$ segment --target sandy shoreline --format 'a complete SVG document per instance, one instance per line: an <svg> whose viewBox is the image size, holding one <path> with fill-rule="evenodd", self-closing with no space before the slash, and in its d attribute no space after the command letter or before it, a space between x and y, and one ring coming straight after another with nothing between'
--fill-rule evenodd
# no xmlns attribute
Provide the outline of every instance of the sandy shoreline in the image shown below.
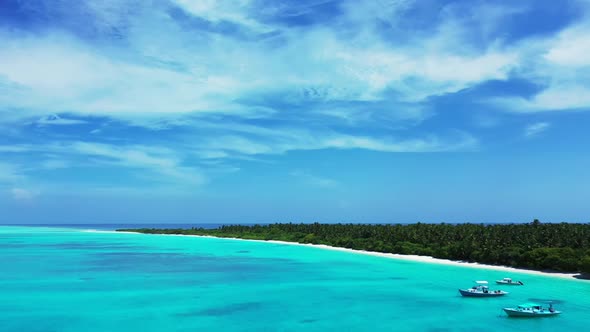
<svg viewBox="0 0 590 332"><path fill-rule="evenodd" d="M552 277L580 280L574 276L580 275L577 273L557 273L515 268L511 267L475 263L436 258L429 256L409 255L375 252L337 247L319 244L308 244L291 242L274 240L267 240L245 239L229 237L219 237L203 235L169 234L149 234L137 232L100 231L95 230L86 230L94 232L117 233L152 235L179 236L223 239L243 241L250 241L257 242L310 247L328 250L345 252L386 258L424 263L466 267L519 273Z"/></svg>

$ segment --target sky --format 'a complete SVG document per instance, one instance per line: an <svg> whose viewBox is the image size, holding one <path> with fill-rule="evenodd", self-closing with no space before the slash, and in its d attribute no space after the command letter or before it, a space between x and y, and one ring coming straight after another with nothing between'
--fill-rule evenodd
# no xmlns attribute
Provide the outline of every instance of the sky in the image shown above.
<svg viewBox="0 0 590 332"><path fill-rule="evenodd" d="M469 222L590 221L590 0L459 1L433 0L226 0L26 0L0 0L0 223L120 223L417 222Z"/></svg>

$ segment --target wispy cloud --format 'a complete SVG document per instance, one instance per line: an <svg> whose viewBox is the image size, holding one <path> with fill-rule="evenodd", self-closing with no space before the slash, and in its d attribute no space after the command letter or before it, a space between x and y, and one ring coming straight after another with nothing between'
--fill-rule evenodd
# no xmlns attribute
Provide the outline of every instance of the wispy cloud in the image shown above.
<svg viewBox="0 0 590 332"><path fill-rule="evenodd" d="M537 136L548 129L550 127L550 123L546 122L539 122L528 125L525 129L524 134L525 138L532 138Z"/></svg>
<svg viewBox="0 0 590 332"><path fill-rule="evenodd" d="M31 190L20 188L13 188L10 190L12 195L13 199L20 201L29 201L33 199L41 193L39 191Z"/></svg>
<svg viewBox="0 0 590 332"><path fill-rule="evenodd" d="M220 156L231 156L228 152L250 155L281 154L289 151L306 150L337 149L361 149L385 152L430 152L453 151L464 151L476 149L478 145L478 140L469 134L461 133L452 138L441 138L434 136L424 138L404 139L396 139L392 137L376 137L344 134L333 132L324 132L320 134L316 134L303 130L288 130L282 129L272 133L267 133L262 140L240 135L218 137L202 143L201 148L207 151L221 151Z"/></svg>
<svg viewBox="0 0 590 332"><path fill-rule="evenodd" d="M30 147L26 145L0 145L0 153L15 153L26 152L30 150Z"/></svg>
<svg viewBox="0 0 590 332"><path fill-rule="evenodd" d="M54 159L47 159L49 160L42 161L40 164L41 168L49 170L53 170L62 169L68 168L72 166L70 163L64 160Z"/></svg>
<svg viewBox="0 0 590 332"><path fill-rule="evenodd" d="M90 166L102 166L115 169L125 169L134 170L137 176L144 176L148 179L150 174L158 174L157 181L153 182L178 184L192 186L204 184L206 178L202 171L194 165L183 165L183 155L167 148L155 146L131 145L117 145L102 143L79 141L72 142L57 142L38 145L21 146L17 145L0 149L0 153L4 152L28 154L34 157L34 161L25 169L6 163L0 163L0 182L11 183L25 179L24 172L35 172L41 170L52 171L69 168L82 168Z"/></svg>
<svg viewBox="0 0 590 332"><path fill-rule="evenodd" d="M339 182L335 180L330 178L313 175L308 172L300 170L290 172L290 175L304 182L305 184L321 188L335 188L341 185Z"/></svg>
<svg viewBox="0 0 590 332"><path fill-rule="evenodd" d="M0 162L0 184L12 184L17 183L25 179L25 177L20 170L20 167L14 164L2 162Z"/></svg>
<svg viewBox="0 0 590 332"><path fill-rule="evenodd" d="M163 148L140 146L136 146L122 147L98 143L77 142L67 147L77 153L89 156L94 156L102 158L99 162L107 163L119 166L131 168L146 169L159 174L165 177L170 177L177 181L182 181L193 184L202 184L205 180L205 178L198 169L181 166L181 160L177 158L173 151Z"/></svg>
<svg viewBox="0 0 590 332"><path fill-rule="evenodd" d="M191 14L217 24L225 22L230 22L262 32L273 30L264 24L250 17L249 11L255 9L251 7L254 1L248 0L201 0L197 1L191 0L174 0L172 1Z"/></svg>
<svg viewBox="0 0 590 332"><path fill-rule="evenodd" d="M0 75L12 89L0 99L3 105L29 110L39 114L66 112L103 115L126 119L148 115L202 112L245 114L264 112L268 106L241 102L254 96L283 91L302 91L292 96L305 100L311 97L306 91L313 91L313 98L321 100L381 100L385 91L394 90L402 101L420 101L431 96L457 91L489 79L504 79L517 64L517 54L494 46L482 50L468 49L460 36L466 27L453 23L454 17L449 17L431 37L422 36L399 45L392 45L375 31L375 22L383 13L378 10L361 13L350 3L344 3L335 28L310 25L304 29L266 20L252 2L198 1L176 0L176 4L188 14L183 20L195 20L189 27L181 25L180 18L159 19L147 6L132 20L125 20L125 29L121 29L131 49L119 50L99 50L69 33L56 31L44 34L16 35L0 32L0 40L5 47L0 54ZM208 28L207 24L233 23L246 28L262 28L273 33L266 39L263 34L254 40L238 39L230 33L222 34ZM90 6L87 10L94 11L95 24L102 26L121 24L119 17L125 15L128 6L114 6L108 11L101 6ZM378 0L373 7L394 12L409 5L401 2L385 8ZM343 36L336 28L341 24L350 24L357 32ZM298 8L298 13L314 9L311 5L308 9ZM161 33L155 35L152 26L157 26ZM166 8L152 8L159 12Z"/></svg>
<svg viewBox="0 0 590 332"><path fill-rule="evenodd" d="M15 164L0 162L0 191L7 192L14 200L21 201L30 201L41 193L37 190L26 189L21 186L27 186L30 181L23 171L22 168Z"/></svg>
<svg viewBox="0 0 590 332"><path fill-rule="evenodd" d="M146 3L139 7L135 0L93 2L37 0L25 6L18 2L15 10L20 16L46 14L44 24L34 24L27 21L0 25L0 125L17 133L0 146L0 155L19 164L26 159L26 170L4 168L7 180L37 172L58 173L89 166L114 172L124 170L142 177L167 181L166 185L196 186L207 182L211 173L239 170L239 162L269 159L295 151L328 150L366 150L387 153L465 151L479 150L481 136L474 130L496 130L506 124L494 115L480 117L475 127L454 118L453 105L436 110L434 101L493 82L518 78L541 87L531 95L505 95L481 101L484 105L512 112L534 112L554 110L587 110L590 106L589 24L577 22L561 31L517 39L504 29L504 24L529 10L533 2L515 4L451 3L429 6L415 0L334 1L318 0L293 2L185 0ZM526 127L524 136L533 137L548 129L549 123L539 122Z"/></svg>
<svg viewBox="0 0 590 332"><path fill-rule="evenodd" d="M72 125L85 124L89 122L83 120L77 119L64 118L59 116L60 115L52 114L54 115L49 115L41 118L35 122L38 126L55 125Z"/></svg>

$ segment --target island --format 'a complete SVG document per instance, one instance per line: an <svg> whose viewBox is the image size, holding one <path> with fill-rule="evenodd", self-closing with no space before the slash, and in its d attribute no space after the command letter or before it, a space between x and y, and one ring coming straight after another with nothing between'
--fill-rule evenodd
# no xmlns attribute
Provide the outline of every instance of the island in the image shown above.
<svg viewBox="0 0 590 332"><path fill-rule="evenodd" d="M428 256L436 258L553 272L580 273L582 277L590 275L590 224L570 223L542 223L536 219L532 222L522 224L475 224L471 223L455 224L442 223L438 224L421 223L409 224L367 224L281 223L262 225L226 225L213 229L208 229L195 227L188 229L158 229L154 228L124 229L116 230L149 234L174 234L207 236L256 240L274 240L297 243L326 245L336 247L385 253Z"/></svg>

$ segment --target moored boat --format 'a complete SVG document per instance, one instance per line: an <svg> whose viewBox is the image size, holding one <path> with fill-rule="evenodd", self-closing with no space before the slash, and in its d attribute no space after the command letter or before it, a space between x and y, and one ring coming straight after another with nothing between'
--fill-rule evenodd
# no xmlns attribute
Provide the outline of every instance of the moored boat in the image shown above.
<svg viewBox="0 0 590 332"><path fill-rule="evenodd" d="M561 314L561 311L555 310L551 304L546 308L542 307L542 305L534 303L525 303L520 305L515 308L503 308L503 309L509 317L524 317L533 318L548 317L555 316Z"/></svg>
<svg viewBox="0 0 590 332"><path fill-rule="evenodd" d="M476 285L468 289L459 289L460 295L467 297L492 297L503 296L509 293L501 290L490 290L488 286L488 281L476 281Z"/></svg>
<svg viewBox="0 0 590 332"><path fill-rule="evenodd" d="M510 278L504 278L500 280L496 280L497 285L498 284L507 285L511 285L518 286L523 285L525 284L521 281L515 281Z"/></svg>

